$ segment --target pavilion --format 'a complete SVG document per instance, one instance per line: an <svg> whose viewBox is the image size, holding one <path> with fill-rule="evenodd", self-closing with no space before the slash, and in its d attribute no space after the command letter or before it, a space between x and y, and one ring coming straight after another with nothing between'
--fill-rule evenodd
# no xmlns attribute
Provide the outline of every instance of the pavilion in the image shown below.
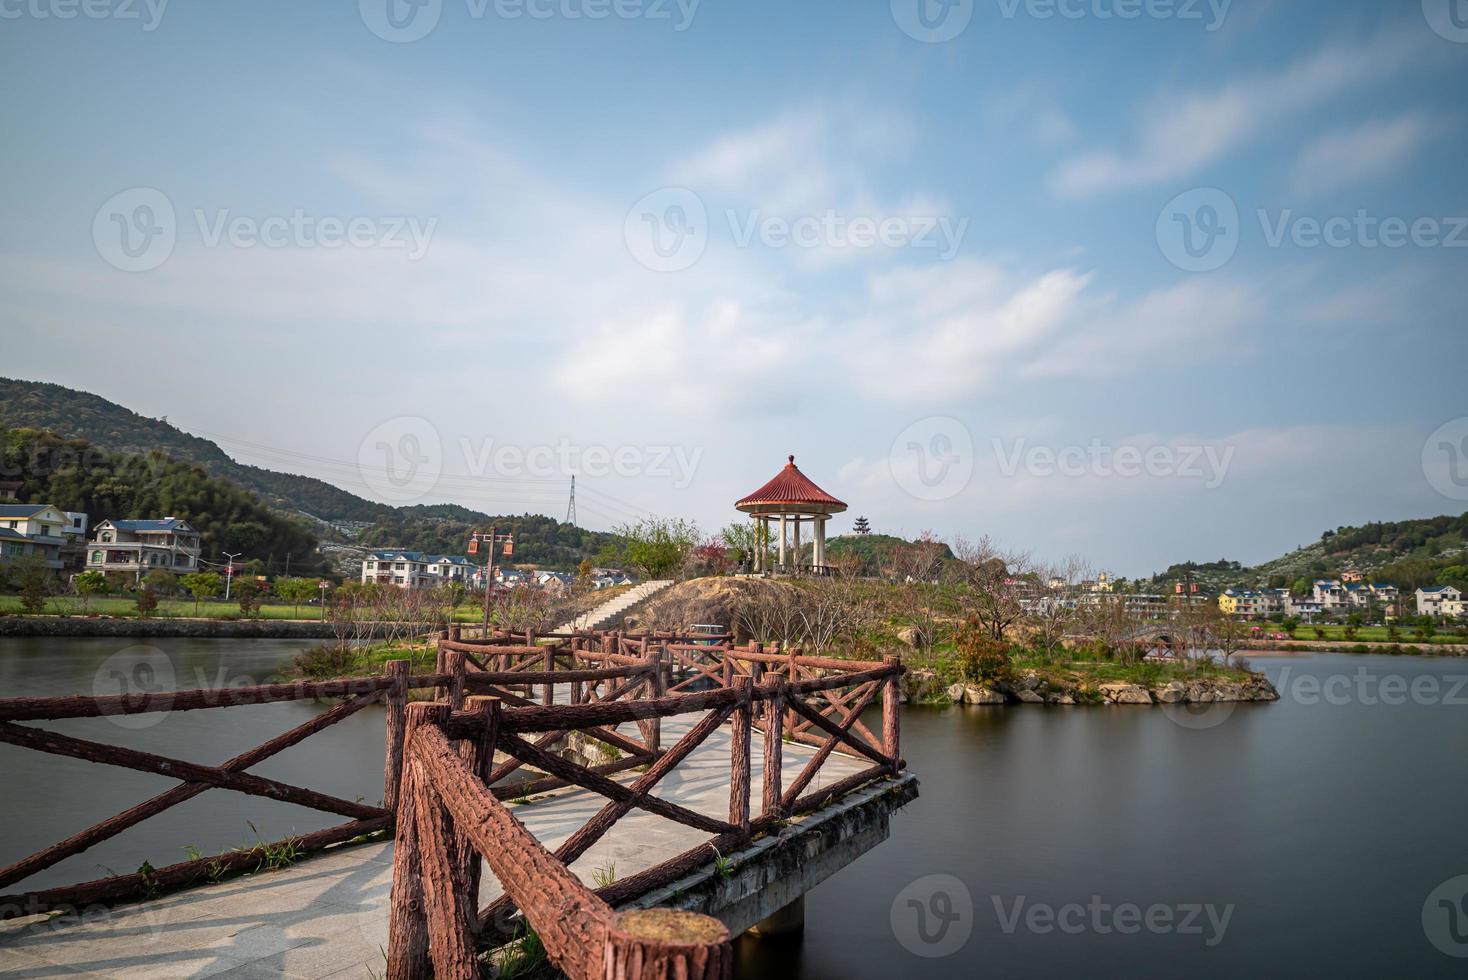
<svg viewBox="0 0 1468 980"><path fill-rule="evenodd" d="M813 552L809 571L822 575L827 571L825 562L826 522L834 515L845 511L848 505L820 489L797 468L792 454L785 467L765 485L736 503L736 509L753 517L756 529L756 539L754 572L772 571L764 567L771 534L771 525L778 521L779 531L778 562L773 572L802 572L802 524L813 524Z"/></svg>

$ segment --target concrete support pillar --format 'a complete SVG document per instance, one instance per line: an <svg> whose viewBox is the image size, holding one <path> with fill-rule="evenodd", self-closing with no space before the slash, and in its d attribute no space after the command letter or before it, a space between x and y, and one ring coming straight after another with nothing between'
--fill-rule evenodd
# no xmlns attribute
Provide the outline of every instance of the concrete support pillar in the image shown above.
<svg viewBox="0 0 1468 980"><path fill-rule="evenodd" d="M799 898L774 913L751 928L750 932L760 938L789 937L803 934L805 919L805 897L803 893Z"/></svg>
<svg viewBox="0 0 1468 980"><path fill-rule="evenodd" d="M779 519L779 531L780 535L778 560L782 568L787 564L787 522L786 517L783 513Z"/></svg>
<svg viewBox="0 0 1468 980"><path fill-rule="evenodd" d="M814 532L814 560L816 565L825 566L825 539L826 517L817 517Z"/></svg>
<svg viewBox="0 0 1468 980"><path fill-rule="evenodd" d="M803 557L801 542L801 528L802 520L798 515L794 521L793 540L794 563L798 570L801 565Z"/></svg>

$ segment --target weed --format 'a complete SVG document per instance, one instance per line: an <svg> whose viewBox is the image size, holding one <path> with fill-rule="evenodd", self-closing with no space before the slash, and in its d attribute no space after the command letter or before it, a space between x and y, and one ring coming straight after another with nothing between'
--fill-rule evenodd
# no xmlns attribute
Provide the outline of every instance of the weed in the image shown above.
<svg viewBox="0 0 1468 980"><path fill-rule="evenodd" d="M598 888L604 888L615 882L617 878L615 863L609 863L605 866L599 867L593 870L592 877L594 882Z"/></svg>

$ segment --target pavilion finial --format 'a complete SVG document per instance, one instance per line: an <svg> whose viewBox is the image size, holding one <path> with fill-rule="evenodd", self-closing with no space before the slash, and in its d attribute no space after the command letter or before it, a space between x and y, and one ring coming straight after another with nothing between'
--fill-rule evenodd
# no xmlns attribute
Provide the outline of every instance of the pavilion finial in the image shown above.
<svg viewBox="0 0 1468 980"><path fill-rule="evenodd" d="M795 456L792 454L788 456L788 461L790 465L794 465Z"/></svg>

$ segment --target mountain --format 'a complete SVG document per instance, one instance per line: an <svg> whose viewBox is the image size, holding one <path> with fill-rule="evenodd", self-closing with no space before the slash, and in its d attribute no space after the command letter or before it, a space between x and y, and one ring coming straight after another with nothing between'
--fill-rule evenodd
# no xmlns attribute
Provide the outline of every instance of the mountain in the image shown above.
<svg viewBox="0 0 1468 980"><path fill-rule="evenodd" d="M143 454L158 450L173 458L201 466L212 475L225 478L259 495L267 504L278 511L331 523L373 522L390 518L393 508L364 499L318 479L237 463L214 442L186 433L163 420L147 418L96 395L53 384L0 378L0 422L11 428L31 428L51 432L66 438L82 439L111 452Z"/></svg>
<svg viewBox="0 0 1468 980"><path fill-rule="evenodd" d="M0 466L8 479L21 481L17 494L24 501L50 503L64 510L88 513L95 524L103 519L183 518L201 532L204 558L221 562L223 552L239 553L262 560L273 573L290 558L293 569L306 574L320 569L316 538L305 528L268 510L255 495L227 480L209 475L201 466L171 458L158 450L147 454L108 452L79 439L65 439L55 434L31 429L0 428Z"/></svg>
<svg viewBox="0 0 1468 980"><path fill-rule="evenodd" d="M1186 563L1173 566L1152 578L1153 586L1170 586L1188 574L1199 584L1212 590L1234 587L1289 587L1301 579L1332 578L1347 570L1358 570L1376 581L1389 582L1406 589L1435 584L1468 585L1468 513L1460 515L1391 522L1374 522L1358 527L1342 527L1324 532L1319 540L1252 568L1225 560L1206 564Z"/></svg>
<svg viewBox="0 0 1468 980"><path fill-rule="evenodd" d="M369 548L395 548L444 553L463 553L471 532L488 527L516 531L515 563L567 569L602 552L611 535L587 530L538 514L488 515L453 504L395 507L373 502L316 478L274 471L237 462L212 441L184 432L162 419L149 419L99 396L54 384L0 378L0 427L46 431L64 439L82 440L109 453L164 457L190 465L256 495L276 519L290 522L299 532L317 537L329 562L345 574L355 572L355 564Z"/></svg>

